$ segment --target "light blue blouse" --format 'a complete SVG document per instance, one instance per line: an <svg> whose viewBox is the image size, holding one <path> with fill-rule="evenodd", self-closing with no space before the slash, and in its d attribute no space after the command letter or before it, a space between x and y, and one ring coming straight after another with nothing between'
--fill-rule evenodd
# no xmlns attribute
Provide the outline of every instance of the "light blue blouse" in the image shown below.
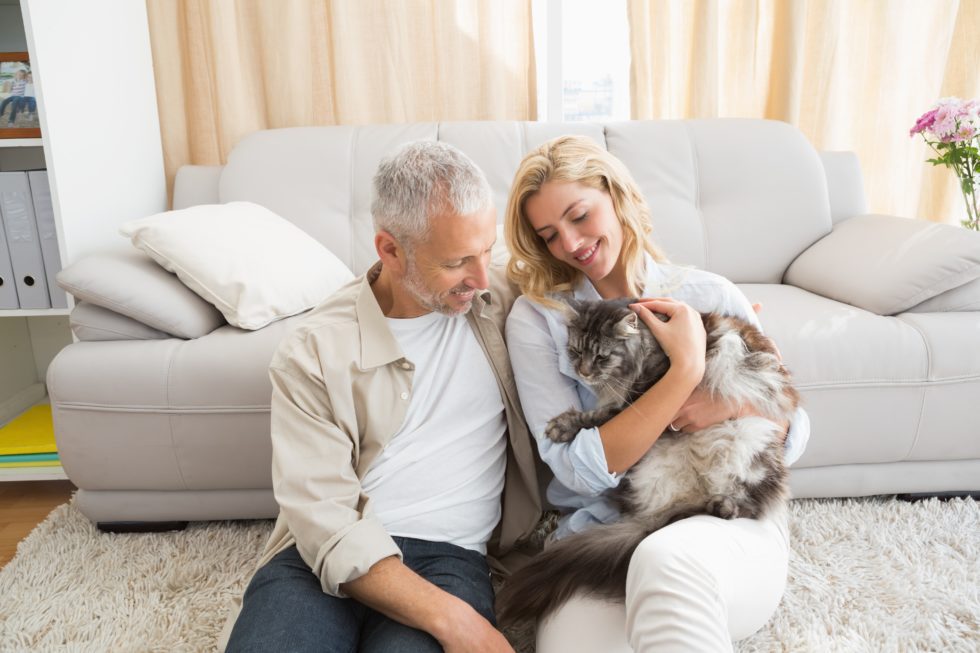
<svg viewBox="0 0 980 653"><path fill-rule="evenodd" d="M570 443L555 443L544 436L544 429L550 419L568 409L591 410L596 406L597 397L574 371L567 356L567 329L560 313L521 296L515 302L507 320L506 340L520 398L531 433L535 437L540 455L556 476L547 489L548 502L568 513L560 522L556 538L584 530L595 524L618 521L620 514L607 492L619 484L623 475L609 472L598 428L582 429ZM683 301L700 312L717 312L738 317L760 326L759 320L747 299L735 285L723 277L706 271L668 264L659 264L647 255L644 297L666 296ZM786 441L785 459L789 465L799 459L809 438L810 426L806 412L800 407L792 420ZM601 299L590 280L584 277L571 294L577 299ZM559 299L568 295L555 294Z"/></svg>

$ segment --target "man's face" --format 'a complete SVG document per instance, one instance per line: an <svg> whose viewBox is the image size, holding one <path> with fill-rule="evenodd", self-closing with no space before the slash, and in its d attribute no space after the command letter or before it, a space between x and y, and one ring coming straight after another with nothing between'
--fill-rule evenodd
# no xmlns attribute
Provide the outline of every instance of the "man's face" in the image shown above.
<svg viewBox="0 0 980 653"><path fill-rule="evenodd" d="M436 311L452 316L466 313L470 309L474 295L489 286L487 274L491 249L496 238L496 211L491 207L485 210L464 216L441 214L431 217L429 238L415 244L414 251L409 255L407 269L401 280L403 287L421 308L427 311Z"/></svg>

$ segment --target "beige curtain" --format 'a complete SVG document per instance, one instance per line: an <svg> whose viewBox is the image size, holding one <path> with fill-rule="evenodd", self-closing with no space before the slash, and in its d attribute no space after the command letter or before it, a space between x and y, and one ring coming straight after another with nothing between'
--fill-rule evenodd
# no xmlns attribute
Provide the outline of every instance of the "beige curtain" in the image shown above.
<svg viewBox="0 0 980 653"><path fill-rule="evenodd" d="M908 133L917 118L943 96L980 97L980 0L628 0L632 61L632 117L640 119L726 116L770 118L796 124L819 150L855 150L861 161L870 211L956 223L964 216L963 201L952 171L925 163L932 153L918 137L910 139Z"/></svg>
<svg viewBox="0 0 980 653"><path fill-rule="evenodd" d="M147 0L147 5L168 188L178 167L185 164L220 164L241 137L256 130L281 127L450 120L533 119L536 114L530 0L180 0Z"/></svg>

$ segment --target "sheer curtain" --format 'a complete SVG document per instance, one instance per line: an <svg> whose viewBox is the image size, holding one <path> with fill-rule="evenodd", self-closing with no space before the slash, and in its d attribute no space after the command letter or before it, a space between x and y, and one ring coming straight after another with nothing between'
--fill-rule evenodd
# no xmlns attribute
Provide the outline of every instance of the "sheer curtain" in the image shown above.
<svg viewBox="0 0 980 653"><path fill-rule="evenodd" d="M796 124L819 150L855 150L861 160L870 211L925 218L957 224L964 214L963 201L952 171L925 163L932 153L919 138L909 139L908 132L917 118L943 96L980 97L980 0L672 0L628 0L632 64L631 72L632 114L634 119L727 116L770 118Z"/></svg>
<svg viewBox="0 0 980 653"><path fill-rule="evenodd" d="M240 137L259 129L295 126L450 120L534 119L536 112L530 0L417 0L394 2L379 0L299 0L267 2L256 0L147 0L149 23L168 185L181 164L221 164Z"/></svg>

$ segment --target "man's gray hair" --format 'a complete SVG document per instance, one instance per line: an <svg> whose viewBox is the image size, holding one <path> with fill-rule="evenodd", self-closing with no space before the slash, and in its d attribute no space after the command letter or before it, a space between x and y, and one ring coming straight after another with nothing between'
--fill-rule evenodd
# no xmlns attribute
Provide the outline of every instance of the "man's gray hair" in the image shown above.
<svg viewBox="0 0 980 653"><path fill-rule="evenodd" d="M428 236L429 220L434 214L445 213L465 215L489 208L491 204L491 195L488 183L482 171L462 152L448 144L432 141L419 141L404 146L393 155L382 161L374 177L375 197L371 208L375 229L389 232L404 246L409 247Z"/></svg>

